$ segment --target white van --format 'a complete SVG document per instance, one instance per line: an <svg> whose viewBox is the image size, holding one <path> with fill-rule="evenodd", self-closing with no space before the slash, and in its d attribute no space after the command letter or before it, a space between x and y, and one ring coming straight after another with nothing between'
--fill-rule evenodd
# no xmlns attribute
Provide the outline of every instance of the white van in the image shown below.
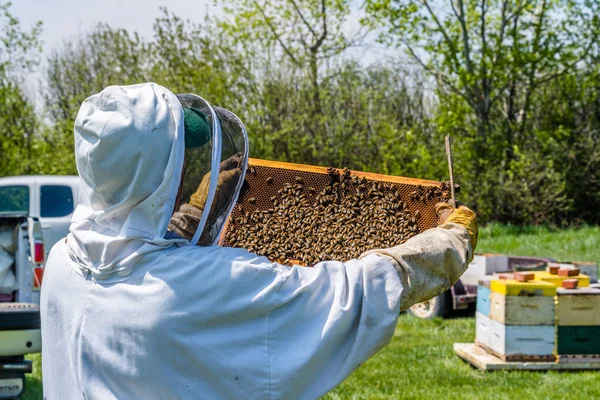
<svg viewBox="0 0 600 400"><path fill-rule="evenodd" d="M71 176L41 175L39 176L17 176L0 178L0 215L13 214L22 214L38 218L42 226L46 257L53 245L59 240L67 235L72 215L77 202L79 190L79 176Z"/></svg>

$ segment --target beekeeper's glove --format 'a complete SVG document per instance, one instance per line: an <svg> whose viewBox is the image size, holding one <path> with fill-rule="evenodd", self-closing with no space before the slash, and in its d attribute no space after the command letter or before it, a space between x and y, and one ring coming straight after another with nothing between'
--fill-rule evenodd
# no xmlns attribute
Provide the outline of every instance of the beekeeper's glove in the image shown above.
<svg viewBox="0 0 600 400"><path fill-rule="evenodd" d="M220 167L220 173L218 179L217 189L212 206L222 204L224 199L231 193L235 191L235 185L237 185L240 176L242 172L242 158L240 154L237 154L221 162ZM210 171L203 178L195 193L191 195L189 205L201 210L203 210L205 206L209 190L210 182Z"/></svg>
<svg viewBox="0 0 600 400"><path fill-rule="evenodd" d="M435 205L435 207L440 223L440 225L448 223L455 223L465 227L469 235L473 253L476 247L478 238L478 227L476 215L472 210L461 204L460 203L458 208L453 208L451 204L442 202Z"/></svg>

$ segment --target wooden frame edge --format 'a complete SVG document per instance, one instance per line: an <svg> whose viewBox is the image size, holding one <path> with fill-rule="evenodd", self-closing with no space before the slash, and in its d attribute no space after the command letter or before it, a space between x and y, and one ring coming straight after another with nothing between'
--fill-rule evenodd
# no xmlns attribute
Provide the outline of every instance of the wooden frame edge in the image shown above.
<svg viewBox="0 0 600 400"><path fill-rule="evenodd" d="M441 182L437 181L414 178L396 176L380 174L368 172L356 171L352 170L351 173L356 176L378 181L393 183L428 186L439 186ZM328 168L319 166L291 163L253 158L249 158L248 162L250 166L258 166L283 169L326 174ZM343 171L341 169L335 168L339 171Z"/></svg>

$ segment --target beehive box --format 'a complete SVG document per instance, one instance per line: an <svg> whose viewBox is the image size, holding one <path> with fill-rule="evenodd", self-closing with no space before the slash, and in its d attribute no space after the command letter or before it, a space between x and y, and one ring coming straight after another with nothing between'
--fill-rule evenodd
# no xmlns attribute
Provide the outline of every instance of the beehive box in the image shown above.
<svg viewBox="0 0 600 400"><path fill-rule="evenodd" d="M570 276L561 276L544 271L534 272L535 280L537 280L551 283L558 287L561 287L564 280L571 279L577 279L579 287L588 287L590 284L590 278L587 276L582 274Z"/></svg>
<svg viewBox="0 0 600 400"><path fill-rule="evenodd" d="M490 347L491 334L490 325L490 318L477 310L476 315L476 336L475 340L476 344L477 344L486 348Z"/></svg>
<svg viewBox="0 0 600 400"><path fill-rule="evenodd" d="M250 159L248 173L238 200L220 243L225 246L243 247L257 254L266 256L271 260L286 264L312 265L326 259L343 261L357 257L363 252L374 248L394 246L425 230L436 226L438 221L433 205L450 197L450 184L433 181L270 161Z"/></svg>
<svg viewBox="0 0 600 400"><path fill-rule="evenodd" d="M555 296L556 292L556 286L548 282L536 281L521 282L511 279L497 279L491 281L490 287L491 291L508 296Z"/></svg>
<svg viewBox="0 0 600 400"><path fill-rule="evenodd" d="M600 326L600 290L591 288L567 289L557 289L557 324L560 326Z"/></svg>
<svg viewBox="0 0 600 400"><path fill-rule="evenodd" d="M523 360L539 358L553 358L553 353L555 346L555 325L532 326L528 325L504 325L490 318L489 322L490 332L490 341L489 347L493 353L506 360Z"/></svg>
<svg viewBox="0 0 600 400"><path fill-rule="evenodd" d="M554 325L555 321L555 305L554 298L550 296L507 296L496 292L492 292L490 298L490 318L505 325Z"/></svg>
<svg viewBox="0 0 600 400"><path fill-rule="evenodd" d="M478 290L477 288L476 310L477 312L489 318L490 310L490 281L479 281Z"/></svg>
<svg viewBox="0 0 600 400"><path fill-rule="evenodd" d="M600 326L558 326L557 331L557 350L559 355L600 355Z"/></svg>

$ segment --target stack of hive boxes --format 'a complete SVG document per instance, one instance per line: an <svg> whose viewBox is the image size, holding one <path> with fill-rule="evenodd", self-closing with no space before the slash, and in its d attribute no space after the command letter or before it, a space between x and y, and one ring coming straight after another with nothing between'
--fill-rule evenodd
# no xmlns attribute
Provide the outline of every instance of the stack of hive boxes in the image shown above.
<svg viewBox="0 0 600 400"><path fill-rule="evenodd" d="M577 360L581 358L592 357L596 358L600 357L600 290L589 287L589 279L584 275L580 275L578 270L553 270L549 269L548 274L554 277L558 276L562 278L561 285L557 292L557 352L562 361Z"/></svg>
<svg viewBox="0 0 600 400"><path fill-rule="evenodd" d="M577 358L582 356L600 358L600 290L589 288L579 288L577 289L558 289L557 322L557 352L561 359L570 357Z"/></svg>
<svg viewBox="0 0 600 400"><path fill-rule="evenodd" d="M555 304L556 286L551 283L534 279L533 273L513 273L513 279L495 279L488 282L481 281L478 290L476 321L476 342L490 352L502 359L508 361L547 360L554 360L555 336Z"/></svg>

